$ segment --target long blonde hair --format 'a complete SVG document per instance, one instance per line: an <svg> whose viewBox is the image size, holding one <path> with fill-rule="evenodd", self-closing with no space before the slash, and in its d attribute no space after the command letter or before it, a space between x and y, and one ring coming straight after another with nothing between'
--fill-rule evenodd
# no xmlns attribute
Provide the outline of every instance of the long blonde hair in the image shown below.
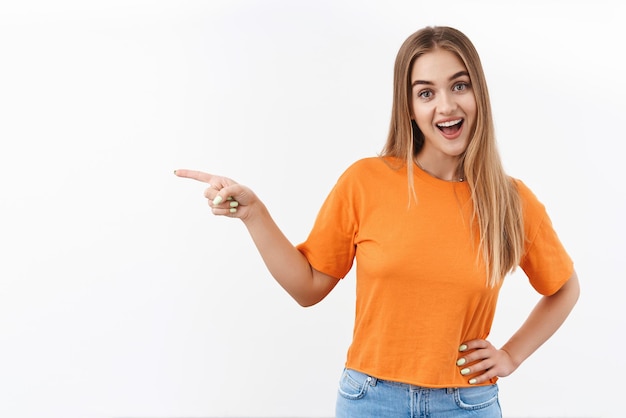
<svg viewBox="0 0 626 418"><path fill-rule="evenodd" d="M488 285L497 286L507 273L515 269L519 262L524 248L524 233L521 203L516 186L504 171L497 148L490 101L486 81L479 56L471 41L461 31L448 27L427 27L416 32L403 43L397 55L394 70L394 79L392 113L388 138L381 155L395 157L406 162L408 176L409 198L415 198L413 178L413 162L423 145L425 139L411 116L411 81L410 76L413 64L419 57L438 48L454 53L464 64L469 74L476 101L477 115L468 146L460 160L460 171L470 188L473 205L473 221L477 223L480 236L479 245L486 267Z"/></svg>

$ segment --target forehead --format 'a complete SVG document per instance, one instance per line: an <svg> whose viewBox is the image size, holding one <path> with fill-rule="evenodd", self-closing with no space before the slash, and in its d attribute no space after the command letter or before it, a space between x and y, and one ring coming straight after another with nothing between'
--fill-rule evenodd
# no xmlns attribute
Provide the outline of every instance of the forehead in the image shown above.
<svg viewBox="0 0 626 418"><path fill-rule="evenodd" d="M422 55L415 60L412 66L411 73L411 83L420 80L434 82L442 80L449 81L449 77L462 71L467 71L467 69L459 57L455 54L449 51L441 49L436 49Z"/></svg>

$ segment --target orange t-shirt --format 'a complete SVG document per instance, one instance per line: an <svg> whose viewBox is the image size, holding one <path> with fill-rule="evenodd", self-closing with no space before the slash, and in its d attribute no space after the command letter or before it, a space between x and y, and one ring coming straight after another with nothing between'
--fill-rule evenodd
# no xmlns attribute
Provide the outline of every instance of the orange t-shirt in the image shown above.
<svg viewBox="0 0 626 418"><path fill-rule="evenodd" d="M407 172L397 159L372 157L358 161L344 172L322 206L309 237L298 247L315 269L337 278L343 278L351 269L356 259L356 309L353 340L348 352L346 366L379 378L427 387L469 387L466 377L460 375L456 362L460 343L471 339L487 338L490 331L500 287L491 288L486 285L486 274L482 257L477 257L478 237L469 230L472 211L469 188L466 182L446 182L433 177L414 166L414 181L418 201L408 204ZM572 262L555 233L543 206L523 183L517 182L523 205L527 244L521 265L536 290L545 295L555 293L573 273Z"/></svg>

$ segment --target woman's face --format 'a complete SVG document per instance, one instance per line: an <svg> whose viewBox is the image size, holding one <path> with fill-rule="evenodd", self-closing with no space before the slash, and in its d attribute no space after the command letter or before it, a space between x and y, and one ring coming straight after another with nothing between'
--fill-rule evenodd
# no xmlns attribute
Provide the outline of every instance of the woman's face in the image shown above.
<svg viewBox="0 0 626 418"><path fill-rule="evenodd" d="M412 86L411 99L413 117L424 136L424 144L420 154L420 160L436 163L453 160L457 162L458 158L467 148L476 119L477 108L474 93L467 70L461 60L453 53L440 49L436 49L419 57L414 63L411 72L411 82Z"/></svg>

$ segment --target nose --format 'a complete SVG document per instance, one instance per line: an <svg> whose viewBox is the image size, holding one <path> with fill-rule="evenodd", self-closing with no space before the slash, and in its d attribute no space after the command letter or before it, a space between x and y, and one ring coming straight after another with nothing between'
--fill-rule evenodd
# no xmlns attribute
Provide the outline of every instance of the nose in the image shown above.
<svg viewBox="0 0 626 418"><path fill-rule="evenodd" d="M456 100L451 92L446 92L439 95L438 111L444 115L448 115L452 113L456 110L457 106Z"/></svg>

